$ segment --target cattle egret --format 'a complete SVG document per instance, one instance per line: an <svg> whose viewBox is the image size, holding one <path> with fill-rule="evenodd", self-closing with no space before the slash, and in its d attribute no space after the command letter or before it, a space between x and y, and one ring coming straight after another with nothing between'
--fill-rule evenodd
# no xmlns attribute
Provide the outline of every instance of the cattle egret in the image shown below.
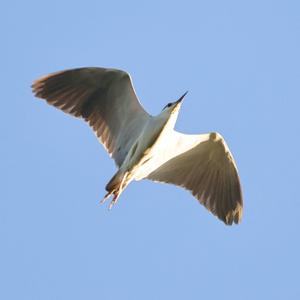
<svg viewBox="0 0 300 300"><path fill-rule="evenodd" d="M151 116L142 107L135 93L129 74L120 70L103 68L90 67L67 70L51 74L36 80L31 87L35 96L44 99L50 104L71 115L84 119L90 126L118 167L118 170L106 186L107 193L101 202L112 196L109 209L115 204L122 192L132 180L150 179L156 182L169 183L180 186L188 190L211 212L226 224L238 223L241 219L243 203L240 183L236 165L227 145L221 135L215 132L206 134L190 135L177 132L174 128L183 99L186 93L176 101L167 104L157 116Z"/></svg>

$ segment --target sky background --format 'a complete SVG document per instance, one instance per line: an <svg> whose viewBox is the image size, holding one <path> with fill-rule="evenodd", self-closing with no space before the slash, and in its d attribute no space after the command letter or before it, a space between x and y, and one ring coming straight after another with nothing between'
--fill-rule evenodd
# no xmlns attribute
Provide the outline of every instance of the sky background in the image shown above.
<svg viewBox="0 0 300 300"><path fill-rule="evenodd" d="M175 299L300 299L300 199L299 194L300 144L299 140L300 86L300 1L146 1L29 1L2 1L0 5L1 66L0 173L0 299L92 299ZM145 181L131 183L122 195L117 206L111 212L97 203L105 193L104 187L116 170L114 164L86 124L61 112L34 98L29 87L33 80L50 72L82 66L100 66L124 69L131 74L138 95L145 108L152 114L158 114L167 103L176 100L184 91L189 90L175 129L188 133L220 132L225 138L238 164L244 195L244 216L241 225L228 227L214 217L187 192L177 187Z"/></svg>

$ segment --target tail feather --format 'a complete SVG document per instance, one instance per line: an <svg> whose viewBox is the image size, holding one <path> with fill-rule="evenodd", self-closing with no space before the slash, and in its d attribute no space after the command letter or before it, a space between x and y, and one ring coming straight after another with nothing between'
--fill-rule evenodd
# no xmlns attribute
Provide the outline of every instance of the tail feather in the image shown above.
<svg viewBox="0 0 300 300"><path fill-rule="evenodd" d="M114 191L118 190L122 182L122 180L125 174L122 172L118 171L111 179L108 183L105 188L106 190L107 191L111 193Z"/></svg>

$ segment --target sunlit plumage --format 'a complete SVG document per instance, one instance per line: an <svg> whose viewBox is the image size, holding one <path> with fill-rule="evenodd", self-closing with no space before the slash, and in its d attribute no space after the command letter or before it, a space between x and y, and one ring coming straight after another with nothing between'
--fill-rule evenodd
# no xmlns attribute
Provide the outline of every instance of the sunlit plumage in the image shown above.
<svg viewBox="0 0 300 300"><path fill-rule="evenodd" d="M126 72L114 69L96 68L78 68L54 73L36 80L32 86L33 92L37 97L45 99L48 103L76 117L83 118L92 128L100 141L118 166L118 170L106 186L107 193L102 201L113 195L110 208L116 203L121 193L132 180L150 179L157 182L171 183L183 187L188 190L211 212L227 224L238 223L242 216L242 194L236 164L223 138L217 133L194 135L188 135L177 132L174 128L184 95L178 100L165 106L161 113L156 116L149 115L143 108L137 98L130 77Z"/></svg>

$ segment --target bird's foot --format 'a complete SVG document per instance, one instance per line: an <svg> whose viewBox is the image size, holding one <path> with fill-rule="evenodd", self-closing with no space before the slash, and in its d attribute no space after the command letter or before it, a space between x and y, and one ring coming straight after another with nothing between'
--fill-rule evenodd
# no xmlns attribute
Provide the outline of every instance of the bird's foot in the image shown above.
<svg viewBox="0 0 300 300"><path fill-rule="evenodd" d="M110 181L106 187L107 193L104 197L100 202L100 204L101 204L105 203L108 198L113 195L113 198L110 203L108 209L111 210L113 206L117 203L119 197L126 186L127 184L128 172L125 172L123 176L121 182L120 180L116 181L116 177L117 178L119 177L115 175L111 181Z"/></svg>
<svg viewBox="0 0 300 300"><path fill-rule="evenodd" d="M104 204L109 197L110 197L112 193L110 192L109 191L99 203L100 204Z"/></svg>
<svg viewBox="0 0 300 300"><path fill-rule="evenodd" d="M109 205L108 209L111 210L113 206L117 203L119 197L119 193L118 192L114 192L114 195L112 200Z"/></svg>
<svg viewBox="0 0 300 300"><path fill-rule="evenodd" d="M120 193L116 191L112 191L114 192L108 192L100 202L100 204L101 204L105 203L108 198L113 194L113 198L110 203L108 209L111 210L113 206L117 203Z"/></svg>

